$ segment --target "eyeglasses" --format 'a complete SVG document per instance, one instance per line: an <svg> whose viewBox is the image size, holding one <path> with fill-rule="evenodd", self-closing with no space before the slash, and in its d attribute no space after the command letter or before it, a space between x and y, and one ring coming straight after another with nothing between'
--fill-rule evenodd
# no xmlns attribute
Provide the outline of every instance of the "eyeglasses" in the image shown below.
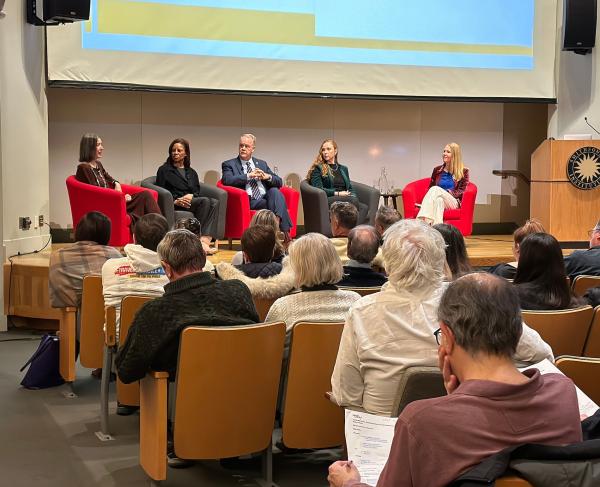
<svg viewBox="0 0 600 487"><path fill-rule="evenodd" d="M433 334L435 337L436 341L438 345L441 345L441 340L440 335L441 337L442 332L441 328L439 328L433 332Z"/></svg>

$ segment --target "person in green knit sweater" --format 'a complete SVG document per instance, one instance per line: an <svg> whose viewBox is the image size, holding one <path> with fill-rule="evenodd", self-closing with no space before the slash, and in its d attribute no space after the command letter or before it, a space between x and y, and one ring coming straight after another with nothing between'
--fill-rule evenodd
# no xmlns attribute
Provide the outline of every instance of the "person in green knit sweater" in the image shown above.
<svg viewBox="0 0 600 487"><path fill-rule="evenodd" d="M202 272L207 257L199 239L189 230L181 229L168 232L158 246L157 252L169 281L165 286L165 292L163 296L148 302L137 313L126 339L119 350L115 361L119 378L126 384L142 379L149 370L165 371L169 372L169 380L174 380L177 364L180 334L185 327L193 325L216 326L226 326L252 324L260 322L248 287L239 280L220 281L213 278L209 272Z"/></svg>
<svg viewBox="0 0 600 487"><path fill-rule="evenodd" d="M368 212L368 207L365 203L360 203L350 180L348 167L338 162L338 147L336 141L328 138L323 141L316 157L308 171L306 179L311 185L324 191L327 195L329 207L334 201L345 201L353 204L359 212L359 223L364 222Z"/></svg>

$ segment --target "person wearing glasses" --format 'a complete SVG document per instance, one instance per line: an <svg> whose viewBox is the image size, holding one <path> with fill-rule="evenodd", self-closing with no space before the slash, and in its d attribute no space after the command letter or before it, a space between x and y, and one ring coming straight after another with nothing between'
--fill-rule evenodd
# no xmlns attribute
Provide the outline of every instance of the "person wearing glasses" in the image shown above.
<svg viewBox="0 0 600 487"><path fill-rule="evenodd" d="M437 346L433 333L438 327L438 306L443 293L448 284L445 280L445 243L439 232L422 221L410 219L397 222L385 232L382 252L388 283L384 285L381 292L365 296L352 305L346 320L332 377L332 399L337 405L384 416L391 416L399 383L406 368L412 366L435 366L437 362ZM515 361L523 365L536 363L546 358L553 359L552 350L535 331L523 324L523 334L516 351Z"/></svg>
<svg viewBox="0 0 600 487"><path fill-rule="evenodd" d="M600 276L600 220L594 228L588 231L589 241L589 249L585 250L575 251L570 255L564 258L565 269L568 276L572 282L578 275L589 275Z"/></svg>
<svg viewBox="0 0 600 487"><path fill-rule="evenodd" d="M441 299L437 313L439 328L435 333L439 344L436 357L448 395L409 403L399 417L387 462L376 486L414 486L441 487L447 485L491 455L508 447L529 443L558 446L581 442L582 434L579 409L575 387L570 379L561 374L542 374L535 367L521 373L514 365L513 357L525 332L515 287L503 279L483 272L464 276L451 283ZM342 461L330 465L328 479L332 487L365 487L354 463Z"/></svg>
<svg viewBox="0 0 600 487"><path fill-rule="evenodd" d="M282 179L272 171L264 160L252 158L256 145L256 137L252 134L244 134L240 137L239 146L239 152L238 157L222 162L222 181L224 185L237 187L246 191L250 201L251 210L269 209L279 218L279 229L283 232L285 243L289 242L290 238L289 233L292 227L292 223L283 194L279 190L282 186Z"/></svg>

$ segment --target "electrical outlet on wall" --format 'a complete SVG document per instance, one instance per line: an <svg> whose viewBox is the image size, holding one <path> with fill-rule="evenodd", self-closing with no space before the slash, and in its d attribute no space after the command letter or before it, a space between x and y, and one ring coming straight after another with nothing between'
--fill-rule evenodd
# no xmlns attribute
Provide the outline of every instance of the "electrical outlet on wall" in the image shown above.
<svg viewBox="0 0 600 487"><path fill-rule="evenodd" d="M19 217L19 229L22 230L29 230L31 226L31 218L27 216L28 217Z"/></svg>
<svg viewBox="0 0 600 487"><path fill-rule="evenodd" d="M45 215L39 215L38 220L39 227L41 227L43 226L45 221L44 216Z"/></svg>

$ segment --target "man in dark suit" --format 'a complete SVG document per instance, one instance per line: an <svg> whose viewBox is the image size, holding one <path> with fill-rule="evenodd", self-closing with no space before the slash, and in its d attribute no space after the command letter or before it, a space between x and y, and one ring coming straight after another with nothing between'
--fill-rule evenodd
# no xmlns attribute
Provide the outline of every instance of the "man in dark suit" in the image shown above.
<svg viewBox="0 0 600 487"><path fill-rule="evenodd" d="M266 162L252 157L255 147L256 137L251 134L243 134L240 138L238 157L222 162L222 184L236 187L246 190L250 199L250 209L257 210L266 208L274 212L280 221L280 229L285 235L286 240L290 239L289 234L292 224L283 194L279 190L282 186L282 181L279 176L273 173Z"/></svg>

